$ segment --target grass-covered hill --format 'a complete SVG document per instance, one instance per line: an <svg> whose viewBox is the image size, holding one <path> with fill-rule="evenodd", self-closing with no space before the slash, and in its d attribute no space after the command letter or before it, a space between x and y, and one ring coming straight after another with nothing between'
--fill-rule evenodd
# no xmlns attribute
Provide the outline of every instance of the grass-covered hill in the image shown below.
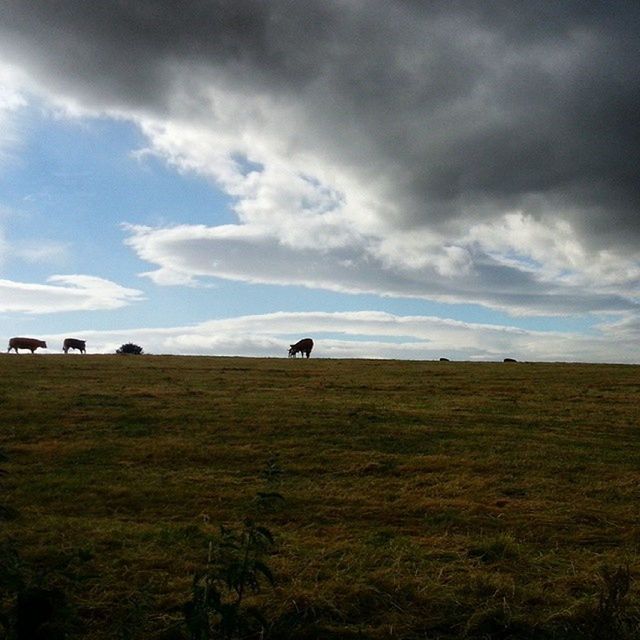
<svg viewBox="0 0 640 640"><path fill-rule="evenodd" d="M213 576L206 588L231 606L239 594L213 578L248 557L238 624L228 634L289 639L360 638L635 638L638 631L640 568L640 366L371 361L142 356L0 356L0 447L6 457L0 482L2 565L0 573L4 625L14 634L19 616L18 595L40 590L54 599L52 625L70 638L188 638L197 632L193 611L208 611L211 628L220 631L219 608L201 606L205 580L193 583L199 569ZM242 529L271 532L274 541L263 549L241 537ZM241 548L219 547L221 525L234 532L223 535ZM250 588L252 575L263 588L255 596Z"/></svg>

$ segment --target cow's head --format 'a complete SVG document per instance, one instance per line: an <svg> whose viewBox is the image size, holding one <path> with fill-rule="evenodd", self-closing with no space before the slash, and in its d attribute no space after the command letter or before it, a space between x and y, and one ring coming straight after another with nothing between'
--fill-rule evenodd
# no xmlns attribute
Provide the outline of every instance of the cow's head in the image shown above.
<svg viewBox="0 0 640 640"><path fill-rule="evenodd" d="M40 346L43 348L47 348L47 345L45 341L40 341Z"/></svg>

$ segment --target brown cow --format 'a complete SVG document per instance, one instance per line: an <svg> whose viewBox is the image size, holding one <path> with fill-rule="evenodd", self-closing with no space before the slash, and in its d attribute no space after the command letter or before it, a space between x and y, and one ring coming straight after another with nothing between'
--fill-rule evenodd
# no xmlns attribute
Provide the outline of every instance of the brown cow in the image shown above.
<svg viewBox="0 0 640 640"><path fill-rule="evenodd" d="M289 357L296 357L296 354L299 353L306 355L308 359L314 344L313 340L310 338L306 338L301 340L294 344L290 345L289 354L288 352Z"/></svg>
<svg viewBox="0 0 640 640"><path fill-rule="evenodd" d="M47 345L45 341L40 340L32 338L14 337L9 340L9 344L7 352L10 352L13 348L17 354L19 349L29 349L33 354L38 347L47 348Z"/></svg>
<svg viewBox="0 0 640 640"><path fill-rule="evenodd" d="M86 354L86 341L78 339L72 338L66 338L63 343L63 350L66 355L69 349L75 349L79 350L82 354Z"/></svg>

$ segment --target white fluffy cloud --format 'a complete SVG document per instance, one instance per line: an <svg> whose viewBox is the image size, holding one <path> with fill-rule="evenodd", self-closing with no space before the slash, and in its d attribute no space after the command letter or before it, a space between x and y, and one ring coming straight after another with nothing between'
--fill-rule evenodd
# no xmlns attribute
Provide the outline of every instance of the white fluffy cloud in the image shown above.
<svg viewBox="0 0 640 640"><path fill-rule="evenodd" d="M290 343L302 337L311 336L316 340L312 357L351 358L433 359L445 357L455 360L501 360L505 357L537 361L599 361L633 362L633 348L640 335L640 327L621 322L604 325L589 338L578 334L546 331L528 331L511 327L470 323L425 316L403 316L373 311L330 313L324 312L278 313L214 320L190 326L132 329L113 331L73 331L74 335L87 340L89 351L95 353L112 353L123 343L134 342L151 354L192 354L285 357ZM53 345L61 342L66 333L47 337Z"/></svg>
<svg viewBox="0 0 640 640"><path fill-rule="evenodd" d="M284 242L277 232L261 226L245 224L210 227L197 225L157 229L140 226L127 226L130 235L127 242L142 259L159 267L146 274L158 284L189 284L199 277L217 277L240 281L281 285L296 285L348 293L372 293L384 296L420 298L457 303L476 303L502 309L515 314L546 315L595 312L628 312L636 309L636 276L624 271L613 284L595 286L586 269L580 272L583 282L571 282L567 274L566 281L545 277L548 266L535 264L520 244L524 257L517 266L489 254L479 243L477 234L470 234L473 240L445 247L428 246L419 252L420 238L375 238L362 236L356 242L334 246L323 244L316 246Z"/></svg>
<svg viewBox="0 0 640 640"><path fill-rule="evenodd" d="M48 278L48 284L23 283L7 280L0 280L0 312L18 312L35 314L77 311L87 311L116 309L140 300L144 297L141 291L124 287L106 279L85 275L56 275Z"/></svg>

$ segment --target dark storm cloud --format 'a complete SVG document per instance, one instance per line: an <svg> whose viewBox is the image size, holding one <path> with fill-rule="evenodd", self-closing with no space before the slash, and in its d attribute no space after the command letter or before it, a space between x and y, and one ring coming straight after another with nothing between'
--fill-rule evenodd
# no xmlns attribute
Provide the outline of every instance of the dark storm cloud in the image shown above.
<svg viewBox="0 0 640 640"><path fill-rule="evenodd" d="M171 112L172 73L234 82L250 95L255 89L301 105L325 154L351 164L362 182L385 174L384 196L399 206L398 226L446 225L467 216L482 218L519 206L541 219L561 214L571 219L584 238L600 248L613 244L634 251L640 230L639 129L635 113L640 96L638 30L640 26L640 4L628 2L478 2L386 0L382 2L215 0L192 2L147 1L89 2L83 0L1 1L0 51L35 74L45 85L91 104L112 108L135 108L162 115Z"/></svg>
<svg viewBox="0 0 640 640"><path fill-rule="evenodd" d="M141 104L160 109L168 91L166 65L181 63L232 67L234 71L249 73L253 81L280 81L286 84L294 83L308 76L311 59L306 60L302 30L313 39L322 39L322 34L311 35L320 29L332 29L331 15L321 9L292 2L289 6L257 0L226 1L220 0L195 1L187 3L172 1L140 0L116 2L87 2L83 0L56 0L36 2L8 0L2 3L2 26L8 45L20 53L21 60L42 71L57 72L57 77L49 77L47 81L69 86L88 94L95 92L105 101ZM299 50L299 54L291 58L291 52Z"/></svg>

